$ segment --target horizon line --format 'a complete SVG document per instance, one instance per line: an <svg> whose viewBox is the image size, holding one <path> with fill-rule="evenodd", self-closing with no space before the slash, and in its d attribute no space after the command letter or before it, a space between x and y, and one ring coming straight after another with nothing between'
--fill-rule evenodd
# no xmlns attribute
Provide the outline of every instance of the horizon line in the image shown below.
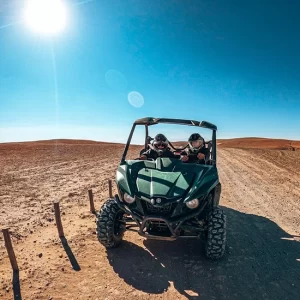
<svg viewBox="0 0 300 300"><path fill-rule="evenodd" d="M122 142L103 140L96 140L80 138L76 139L72 138L55 138L51 139L31 140L22 140L18 141L2 142L0 140L0 144L4 144L29 143L34 143L39 142L37 143L48 142L56 142L69 141L86 142L97 143L118 144L126 144L126 142ZM300 142L300 140L291 139L283 138L262 137L254 137L248 136L250 137L243 137L223 138L218 138L215 140L226 140L249 139L257 139L272 140L276 140ZM186 141L179 140L177 141L173 141L172 143L184 142ZM132 143L130 144L134 144L138 145L140 144Z"/></svg>

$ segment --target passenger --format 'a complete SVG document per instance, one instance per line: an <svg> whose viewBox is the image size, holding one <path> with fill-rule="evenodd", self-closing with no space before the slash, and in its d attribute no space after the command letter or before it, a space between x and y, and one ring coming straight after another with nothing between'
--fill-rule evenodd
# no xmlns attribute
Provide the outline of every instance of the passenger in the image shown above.
<svg viewBox="0 0 300 300"><path fill-rule="evenodd" d="M205 147L205 142L203 138L200 134L196 133L194 133L189 137L188 142L188 146L187 150L182 152L181 154L181 158L180 158L183 162L194 163L205 164L207 157L209 153L209 149Z"/></svg>
<svg viewBox="0 0 300 300"><path fill-rule="evenodd" d="M150 147L150 149L142 153L139 159L144 160L151 159L155 160L159 157L177 158L176 157L172 151L168 148L169 143L166 137L162 134L157 134L153 140L152 141Z"/></svg>

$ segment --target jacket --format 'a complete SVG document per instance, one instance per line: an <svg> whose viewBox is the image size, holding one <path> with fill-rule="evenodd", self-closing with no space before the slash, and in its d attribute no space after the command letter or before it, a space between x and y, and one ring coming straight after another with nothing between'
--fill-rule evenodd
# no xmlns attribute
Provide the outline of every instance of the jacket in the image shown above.
<svg viewBox="0 0 300 300"><path fill-rule="evenodd" d="M187 155L189 159L188 159L187 163L195 163L204 164L205 162L205 160L204 159L200 160L196 156L200 153L204 154L207 159L207 157L210 151L208 148L202 147L204 148L202 148L195 152L193 152L188 149L181 152L181 155Z"/></svg>
<svg viewBox="0 0 300 300"><path fill-rule="evenodd" d="M144 155L148 158L147 159L151 158L155 160L159 157L165 157L172 158L176 158L176 157L173 153L173 152L168 149L163 152L162 151L162 155L160 155L157 153L158 152L152 149L150 149L146 151L141 154Z"/></svg>

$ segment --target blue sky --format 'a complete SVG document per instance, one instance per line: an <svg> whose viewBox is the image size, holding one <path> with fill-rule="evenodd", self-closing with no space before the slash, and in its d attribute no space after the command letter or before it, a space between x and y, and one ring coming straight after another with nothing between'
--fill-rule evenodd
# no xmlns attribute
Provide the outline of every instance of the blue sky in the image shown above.
<svg viewBox="0 0 300 300"><path fill-rule="evenodd" d="M53 37L38 35L28 29L22 22L23 2L16 0L0 1L0 142L64 138L88 139L120 142L126 140L131 124L135 119L147 116L206 120L218 125L218 137L223 138L251 136L300 139L300 2L296 0L284 1L255 0L251 1L215 0L160 1L152 0L68 1L68 26L63 32ZM144 101L142 106L137 107L128 102L128 94L135 91L141 94ZM171 131L172 139L177 135ZM184 136L185 132L180 132L180 136Z"/></svg>

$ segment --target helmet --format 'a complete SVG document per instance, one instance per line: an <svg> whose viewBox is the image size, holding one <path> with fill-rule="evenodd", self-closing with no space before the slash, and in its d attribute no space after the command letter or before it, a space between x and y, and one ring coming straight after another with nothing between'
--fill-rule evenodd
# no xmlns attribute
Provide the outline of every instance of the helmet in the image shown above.
<svg viewBox="0 0 300 300"><path fill-rule="evenodd" d="M203 137L199 134L198 133L194 133L189 137L188 141L189 143L189 147L192 152L195 152L201 149L204 145L204 141Z"/></svg>
<svg viewBox="0 0 300 300"><path fill-rule="evenodd" d="M164 152L167 148L169 143L166 137L162 134L157 134L153 140L152 141L152 145L154 150L160 154Z"/></svg>

